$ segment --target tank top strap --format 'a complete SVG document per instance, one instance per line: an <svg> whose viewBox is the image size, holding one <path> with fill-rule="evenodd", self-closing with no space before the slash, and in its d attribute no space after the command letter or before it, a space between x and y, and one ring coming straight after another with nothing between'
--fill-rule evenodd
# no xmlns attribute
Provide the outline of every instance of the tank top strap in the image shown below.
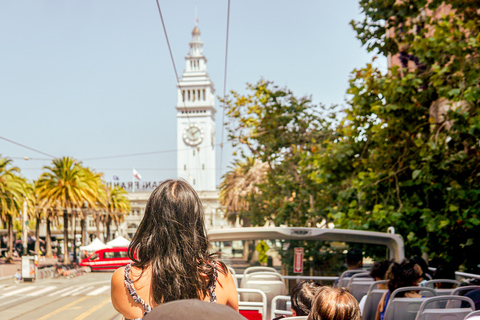
<svg viewBox="0 0 480 320"><path fill-rule="evenodd" d="M133 281L130 276L131 270L131 264L127 264L125 268L124 281L124 282L129 293L135 302L141 304L144 310L144 316L149 313L152 309L137 293L134 287L133 282ZM132 319L135 320L139 320L137 319Z"/></svg>
<svg viewBox="0 0 480 320"><path fill-rule="evenodd" d="M216 303L217 299L215 291L217 282L218 274L217 266L216 263L212 263L213 269L214 270L213 275L213 280L208 289L210 294L210 302L212 303Z"/></svg>

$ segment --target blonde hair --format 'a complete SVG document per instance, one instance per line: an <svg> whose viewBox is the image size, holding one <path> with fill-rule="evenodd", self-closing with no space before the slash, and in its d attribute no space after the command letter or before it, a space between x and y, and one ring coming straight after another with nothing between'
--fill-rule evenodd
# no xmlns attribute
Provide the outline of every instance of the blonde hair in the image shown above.
<svg viewBox="0 0 480 320"><path fill-rule="evenodd" d="M357 300L350 294L346 288L342 288L322 287L316 294L313 301L311 313L308 317L308 320L361 320L361 314Z"/></svg>

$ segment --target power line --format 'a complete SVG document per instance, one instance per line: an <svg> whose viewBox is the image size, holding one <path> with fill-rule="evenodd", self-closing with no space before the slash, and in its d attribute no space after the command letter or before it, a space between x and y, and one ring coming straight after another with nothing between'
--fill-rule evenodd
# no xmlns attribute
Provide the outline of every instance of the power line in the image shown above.
<svg viewBox="0 0 480 320"><path fill-rule="evenodd" d="M0 136L0 139L2 139L11 143L22 147L38 153L48 156L52 158L57 158L54 156L49 154L35 149L22 144Z"/></svg>
<svg viewBox="0 0 480 320"><path fill-rule="evenodd" d="M156 2L162 25L164 31L165 37L169 51L176 79L178 86L181 91L182 88L179 82L180 81L176 67L175 62L171 48L167 32L162 13L159 2L160 1L156 0ZM190 118L187 111L186 105L184 99L183 101L183 105L187 119L187 120L190 126Z"/></svg>
<svg viewBox="0 0 480 320"><path fill-rule="evenodd" d="M229 37L229 27L230 5L230 0L228 0L227 15L226 41L225 56L224 77L223 99L225 100L226 94L227 74L228 49ZM224 135L224 128L225 124L224 120L225 114L225 101L224 102L223 104L222 119L221 142L220 147L220 166L219 170L222 166L223 157Z"/></svg>

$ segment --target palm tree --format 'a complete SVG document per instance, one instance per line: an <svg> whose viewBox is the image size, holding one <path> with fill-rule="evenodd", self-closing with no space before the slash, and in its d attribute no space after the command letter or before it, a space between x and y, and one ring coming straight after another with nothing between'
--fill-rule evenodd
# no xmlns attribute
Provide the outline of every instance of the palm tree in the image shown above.
<svg viewBox="0 0 480 320"><path fill-rule="evenodd" d="M94 194L94 197L84 205L89 207L88 210L85 208L80 213L81 223L82 245L86 245L86 222L87 214L93 210L100 208L106 208L107 201L107 197L106 186L102 179L103 173L98 173L88 168L84 168L84 172L86 177L86 180L90 188ZM94 218L97 214L93 214Z"/></svg>
<svg viewBox="0 0 480 320"><path fill-rule="evenodd" d="M52 166L46 166L42 169L48 170L39 177L37 182L39 199L42 207L46 207L52 210L60 210L63 214L64 255L64 264L70 264L68 245L68 226L69 216L75 209L79 209L83 207L85 202L95 207L96 193L91 188L91 184L88 180L88 176L81 164L71 157L63 157L52 161Z"/></svg>
<svg viewBox="0 0 480 320"><path fill-rule="evenodd" d="M131 208L130 201L126 196L127 192L122 188L118 186L111 187L106 185L105 187L107 198L107 214L105 215L106 239L107 243L110 239L110 230L111 222L114 221L116 226L124 219L123 215L129 212Z"/></svg>
<svg viewBox="0 0 480 320"><path fill-rule="evenodd" d="M249 157L243 162L236 160L234 161L233 166L222 178L223 179L220 186L220 193L219 198L221 205L225 207L228 220L232 223L236 222L237 217L243 221L243 226L249 226L248 218L246 214L250 208L248 198L253 195L259 192L258 185L262 183L269 168L268 164L254 158Z"/></svg>
<svg viewBox="0 0 480 320"><path fill-rule="evenodd" d="M13 258L13 244L14 240L13 233L13 218L19 215L19 212L22 210L24 198L27 190L26 179L20 176L20 168L11 166L12 160L8 158L0 158L0 215L3 225L7 224L8 232L7 237L8 241L7 248L7 258Z"/></svg>

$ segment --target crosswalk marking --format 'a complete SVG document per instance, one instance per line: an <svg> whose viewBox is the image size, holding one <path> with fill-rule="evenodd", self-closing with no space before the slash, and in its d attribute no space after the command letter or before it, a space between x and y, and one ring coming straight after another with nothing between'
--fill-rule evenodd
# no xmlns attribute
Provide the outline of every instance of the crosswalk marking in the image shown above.
<svg viewBox="0 0 480 320"><path fill-rule="evenodd" d="M104 286L97 289L87 294L87 296L92 296L97 295L109 289L110 289L110 285L106 285L108 286Z"/></svg>
<svg viewBox="0 0 480 320"><path fill-rule="evenodd" d="M72 289L69 287L66 288L55 292L49 294L48 296L57 296L62 293L68 291Z"/></svg>
<svg viewBox="0 0 480 320"><path fill-rule="evenodd" d="M81 294L94 288L94 286L91 286L87 287L72 294L72 296L76 296Z"/></svg>
<svg viewBox="0 0 480 320"><path fill-rule="evenodd" d="M97 285L88 285L68 287L64 287L64 288L53 285L47 286L49 285L40 286L34 285L29 286L25 286L17 287L19 286L0 287L0 300L2 300L14 296L35 297L39 297L43 295L51 297L56 297L79 296L83 295L90 296L96 296L101 295L107 293L110 289L110 285L105 285L101 286Z"/></svg>
<svg viewBox="0 0 480 320"><path fill-rule="evenodd" d="M35 288L36 287L30 286L28 287L26 287L16 290L6 293L5 293L2 295L7 297L10 296L20 293L22 293L28 291L29 291Z"/></svg>
<svg viewBox="0 0 480 320"><path fill-rule="evenodd" d="M39 296L45 293L55 289L57 287L55 286L48 286L44 288L35 292L33 292L26 295L28 296Z"/></svg>

